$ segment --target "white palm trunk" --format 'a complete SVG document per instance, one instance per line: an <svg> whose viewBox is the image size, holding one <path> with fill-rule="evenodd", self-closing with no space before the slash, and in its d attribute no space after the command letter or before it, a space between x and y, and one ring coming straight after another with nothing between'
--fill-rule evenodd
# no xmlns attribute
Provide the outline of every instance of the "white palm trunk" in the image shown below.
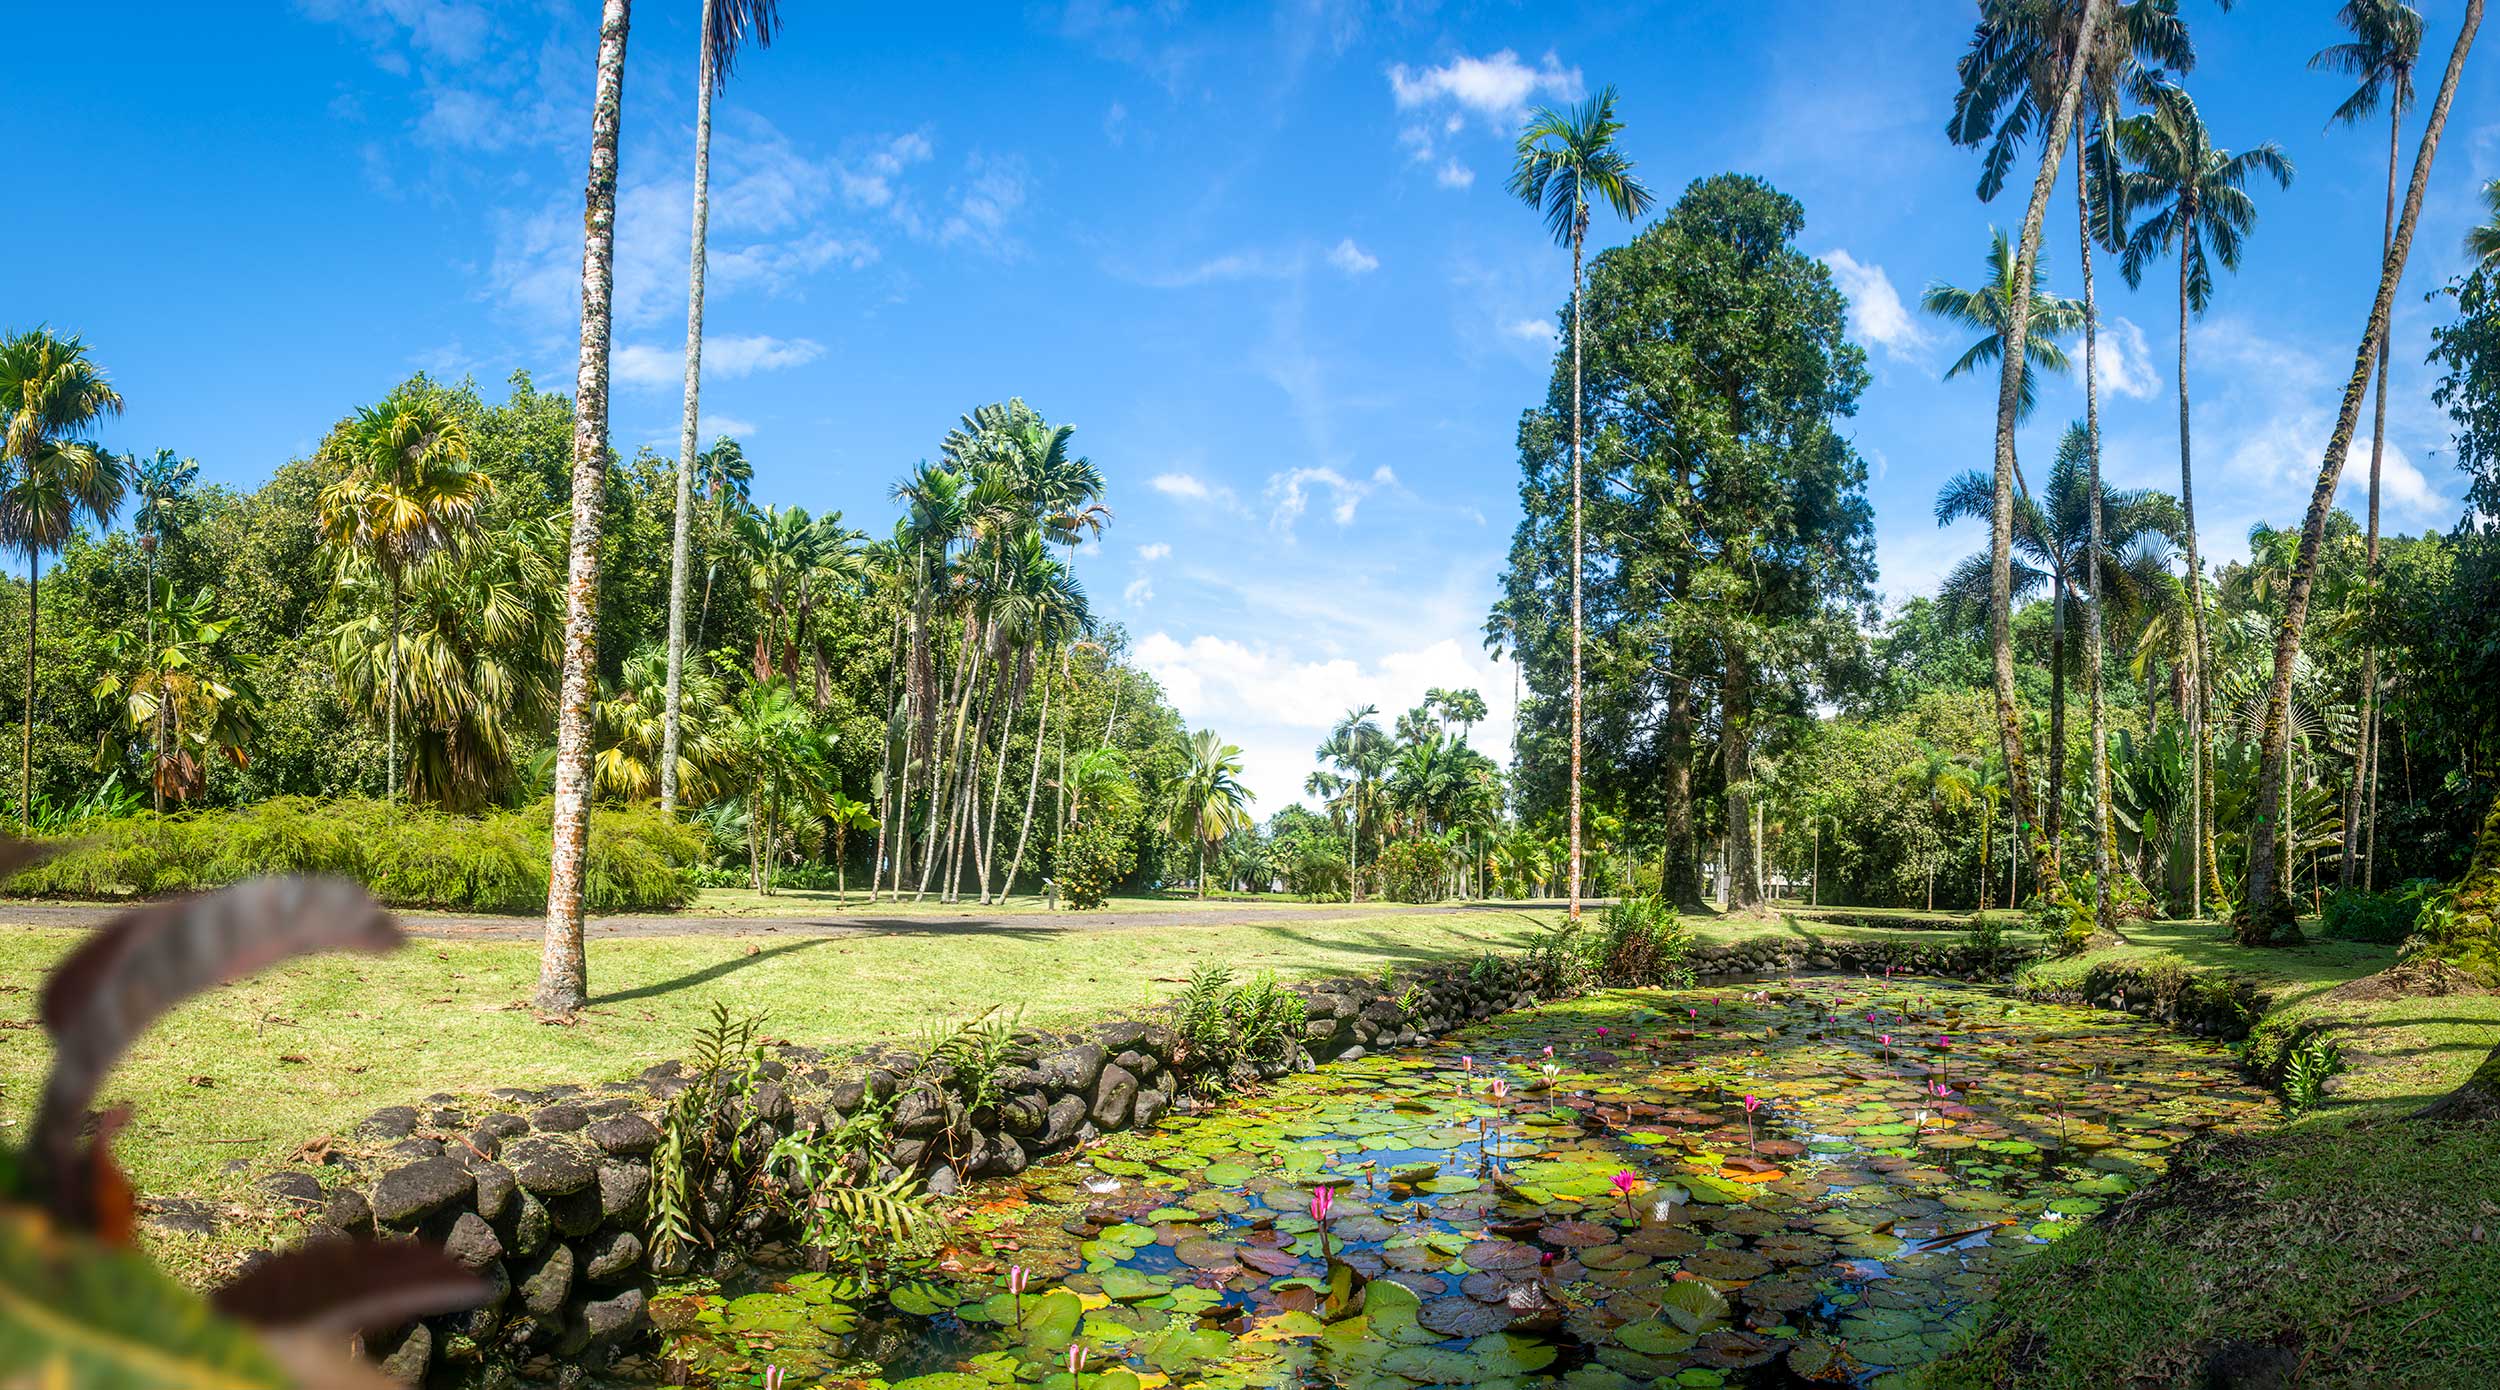
<svg viewBox="0 0 2500 1390"><path fill-rule="evenodd" d="M573 1013L588 999L583 935L585 860L588 827L601 505L607 462L607 415L618 143L630 0L604 0L586 201L582 316L575 410L570 549L564 654L560 680L549 893L535 1006L551 1013Z"/></svg>
<svg viewBox="0 0 2500 1390"><path fill-rule="evenodd" d="M700 370L704 306L708 212L708 161L715 76L711 41L715 0L704 0L699 31L698 96L682 428L672 531L660 800L664 813L676 810L682 723L682 674L686 651L686 603L689 579L693 479L698 449Z"/></svg>

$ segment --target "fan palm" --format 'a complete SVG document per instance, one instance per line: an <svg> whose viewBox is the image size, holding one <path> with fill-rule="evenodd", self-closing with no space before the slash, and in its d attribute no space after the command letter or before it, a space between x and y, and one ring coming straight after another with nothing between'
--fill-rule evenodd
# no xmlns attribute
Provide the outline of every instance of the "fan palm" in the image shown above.
<svg viewBox="0 0 2500 1390"><path fill-rule="evenodd" d="M133 518L146 563L144 593L156 593L156 575L162 541L180 529L177 505L189 499L200 468L195 461L178 457L169 449L159 449L150 459L134 460L131 485L140 502ZM165 747L170 706L161 709L153 738L160 761ZM145 648L154 651L156 604L148 604ZM162 815L163 791L155 791L155 810Z"/></svg>
<svg viewBox="0 0 2500 1390"><path fill-rule="evenodd" d="M2271 142L2237 154L2215 147L2191 97L2174 89L2160 94L2151 111L2119 122L2113 141L2130 165L2124 176L2122 198L2129 209L2158 209L2128 234L2121 265L2129 285L2140 284L2145 270L2160 253L2176 256L2179 270L2178 385L2183 533L2195 668L2190 674L2196 701L2187 716L2197 750L2192 789L2199 825L2191 840L2192 912L2201 914L2206 877L2199 868L2212 851L2211 794L2207 783L2212 769L2210 639L2207 632L2194 505L2191 420L2187 351L2189 319L2206 311L2214 287L2213 262L2234 271L2257 211L2246 185L2262 174L2287 187L2294 173L2290 161Z"/></svg>
<svg viewBox="0 0 2500 1390"><path fill-rule="evenodd" d="M26 555L28 579L27 643L22 724L20 819L31 826L33 803L31 772L41 559L66 544L82 517L106 526L121 504L126 484L127 462L84 436L97 422L122 410L122 398L88 356L84 341L38 328L0 338L0 411L5 411L5 442L0 447L0 544Z"/></svg>
<svg viewBox="0 0 2500 1390"><path fill-rule="evenodd" d="M778 20L777 0L702 0L699 39L696 133L682 431L672 530L666 665L667 669L660 796L663 811L675 811L677 754L681 733L681 688L686 647L685 608L688 585L697 447L709 202L709 166L713 100L730 75L739 48L751 35L759 46L770 46Z"/></svg>
<svg viewBox="0 0 2500 1390"><path fill-rule="evenodd" d="M401 781L399 722L406 694L403 677L402 589L411 572L446 550L456 551L474 528L478 506L491 490L491 479L472 467L468 423L452 397L421 382L398 390L348 423L341 441L348 465L344 475L323 489L318 502L321 533L335 554L334 592L355 582L351 570L362 564L381 576L388 604L386 677L379 688L386 733L386 796L396 800Z"/></svg>
<svg viewBox="0 0 2500 1390"><path fill-rule="evenodd" d="M235 620L219 614L214 591L204 588L179 601L170 579L151 584L146 637L127 672L109 667L92 692L99 704L120 703L129 730L149 734L149 777L160 813L167 794L184 801L205 789L207 757L222 755L239 767L249 766L248 743L258 731L259 698L246 673L220 657L218 644ZM133 656L126 631L109 635L104 652L115 668Z"/></svg>
<svg viewBox="0 0 2500 1390"><path fill-rule="evenodd" d="M2359 79L2357 86L2332 115L2331 123L2356 126L2383 106L2387 109L2389 139L2382 237L2382 259L2393 239L2402 118L2415 102L2414 74L2423 29L2419 12L2401 0L2348 0L2336 18L2354 37L2322 50L2310 59L2311 69L2340 72ZM2371 886L2372 856L2366 848L2356 859L2355 845L2374 845L2374 806L2365 806L2366 789L2374 788L2378 656L2374 634L2364 638L2361 692L2361 743L2345 804L2344 847L2340 868L2341 887ZM2389 351L2384 332L2377 347L2367 514L2367 560L2373 577L2377 569ZM2467 253L2479 263L2500 251L2500 228L2487 224L2467 234ZM2500 208L2500 192L2487 184L2483 192L2487 206Z"/></svg>
<svg viewBox="0 0 2500 1390"><path fill-rule="evenodd" d="M1510 191L1543 214L1550 234L1572 250L1572 414L1570 431L1572 474L1572 678L1568 831L1570 843L1569 917L1576 925L1581 915L1582 793L1583 497L1582 287L1585 237L1594 203L1604 202L1626 221L1634 221L1652 205L1653 194L1633 173L1634 164L1615 143L1623 127L1614 114L1617 93L1609 86L1575 109L1542 108L1533 114L1518 138Z"/></svg>
<svg viewBox="0 0 2500 1390"><path fill-rule="evenodd" d="M1223 742L1212 730L1197 730L1187 746L1187 761L1163 826L1166 833L1195 844L1197 896L1205 897L1205 856L1207 848L1252 825L1247 809L1256 797L1240 780L1243 770L1241 748Z"/></svg>
<svg viewBox="0 0 2500 1390"><path fill-rule="evenodd" d="M625 660L615 683L602 682L601 698L595 714L598 749L594 759L594 785L599 795L631 803L656 797L662 787L661 762L665 752L666 663L664 650L647 646ZM680 694L687 704L683 714L675 780L680 791L692 800L703 801L714 795L722 758L710 725L724 699L724 684L700 659L681 673Z"/></svg>

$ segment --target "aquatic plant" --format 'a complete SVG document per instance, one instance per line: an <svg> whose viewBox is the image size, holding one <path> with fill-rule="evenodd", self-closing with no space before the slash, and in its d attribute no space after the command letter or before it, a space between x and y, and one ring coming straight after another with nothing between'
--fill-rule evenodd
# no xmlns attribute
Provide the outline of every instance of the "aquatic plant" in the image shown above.
<svg viewBox="0 0 2500 1390"><path fill-rule="evenodd" d="M1755 1152L1755 1143L1753 1125L1753 1116L1762 1103L1756 1095L1748 1094L1743 1097L1743 1107L1746 1114L1748 1153Z"/></svg>

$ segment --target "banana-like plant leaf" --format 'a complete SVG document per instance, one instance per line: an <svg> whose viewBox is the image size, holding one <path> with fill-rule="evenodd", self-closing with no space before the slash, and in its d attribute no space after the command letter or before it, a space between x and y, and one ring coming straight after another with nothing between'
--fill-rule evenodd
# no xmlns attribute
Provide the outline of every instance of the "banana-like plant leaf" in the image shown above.
<svg viewBox="0 0 2500 1390"><path fill-rule="evenodd" d="M258 1327L303 1329L338 1334L385 1331L412 1318L447 1313L475 1306L492 1292L482 1279L438 1249L410 1241L318 1240L280 1254L211 1294L211 1306L227 1317Z"/></svg>

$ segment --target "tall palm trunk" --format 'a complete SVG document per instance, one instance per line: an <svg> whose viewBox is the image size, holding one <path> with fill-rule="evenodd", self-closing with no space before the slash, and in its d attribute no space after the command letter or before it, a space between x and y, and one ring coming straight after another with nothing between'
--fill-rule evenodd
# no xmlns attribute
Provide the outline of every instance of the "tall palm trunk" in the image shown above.
<svg viewBox="0 0 2500 1390"><path fill-rule="evenodd" d="M39 623L39 555L30 545L27 549L29 583L26 652L22 730L21 795L21 822L27 831L32 832L34 811L31 795L31 770L32 726L35 698L37 635Z"/></svg>
<svg viewBox="0 0 2500 1390"><path fill-rule="evenodd" d="M872 905L877 901L878 887L888 840L888 827L892 820L891 796L895 788L893 776L895 734L894 727L898 717L896 689L902 666L902 620L898 609L890 652L889 676L883 708L884 718L881 728L881 770L878 781L878 833L872 857L869 900Z"/></svg>
<svg viewBox="0 0 2500 1390"><path fill-rule="evenodd" d="M587 1000L587 973L583 939L584 875L588 824L600 526L608 447L607 418L618 143L630 0L604 0L586 201L582 313L573 446L570 553L564 651L560 678L550 880L539 983L532 1003L548 1013L572 1013Z"/></svg>
<svg viewBox="0 0 2500 1390"><path fill-rule="evenodd" d="M2025 370L2034 271L2047 204L2077 110L2107 0L2086 0L2070 65L2052 124L2045 136L2019 242L2004 338L1996 426L1991 527L1990 637L1996 714L2018 823L2032 799L2015 690L2011 629L2015 428ZM2054 854L2043 836L2040 854Z"/></svg>
<svg viewBox="0 0 2500 1390"><path fill-rule="evenodd" d="M715 72L711 38L716 0L703 0L699 31L698 93L681 446L672 529L660 800L663 813L673 813L677 803L683 666L686 653L685 611L689 574L694 469L696 465L708 218L708 168Z"/></svg>
<svg viewBox="0 0 2500 1390"><path fill-rule="evenodd" d="M1582 867L1582 662L1583 628L1582 599L1584 557L1582 484L1583 372L1582 324L1583 241L1587 217L1585 205L1576 209L1573 227L1572 344L1572 422L1571 445L1572 487L1572 638L1571 739L1569 795L1569 919L1575 927L1581 918Z"/></svg>
<svg viewBox="0 0 2500 1390"><path fill-rule="evenodd" d="M2403 270L2444 125L2482 13L2482 0L2470 0L2421 143L2395 234L2384 256L2376 294L2309 505L2277 642L2260 740L2259 799L2248 835L2251 853L2246 899L2235 922L2235 933L2244 944L2265 945L2300 940L2291 904L2277 891L2290 866L2256 847L2270 842L2289 810L2276 773L2287 765L2290 687L2326 526L2376 354L2387 330L2395 290Z"/></svg>
<svg viewBox="0 0 2500 1390"><path fill-rule="evenodd" d="M2088 188L2089 181L2083 153L2083 122L2075 127L2077 210L2085 328L2085 368L2089 522L2082 588L2086 605L2085 657L2092 789L2091 856L2093 922L2097 931L2115 931L2109 888L2112 850L2110 782L2104 689L2103 532L2100 437L2097 407L2097 317Z"/></svg>
<svg viewBox="0 0 2500 1390"><path fill-rule="evenodd" d="M157 817L162 818L164 801L162 776L165 766L165 751L169 703L161 677L157 685L157 707L152 740L151 783L153 811ZM143 662L154 664L158 659L154 641L155 597L154 584L159 538L152 535L143 542L147 555L144 596L145 626Z"/></svg>
<svg viewBox="0 0 2500 1390"><path fill-rule="evenodd" d="M2352 784L2346 800L2339 880L2341 887L2372 887L2371 852L2374 848L2378 661L2374 630L2365 635L2359 729ZM2369 585L2370 617L2375 617L2380 541L2380 508L2389 352L2388 335L2382 331L2377 350L2372 443L2368 489L2365 570ZM2383 220L2382 256L2392 242L2395 211L2397 167L2400 155L2401 106L2391 99L2389 151ZM2364 815L2371 817L2370 829L2362 829ZM2354 852L2357 841L2365 844L2359 856Z"/></svg>
<svg viewBox="0 0 2500 1390"><path fill-rule="evenodd" d="M1045 745L1049 742L1050 716L1055 683L1046 663L1043 672L1043 692L1035 735L1027 792L1015 848L1000 889L1002 901L1010 895L1025 858L1037 797L1040 771ZM1060 746L1064 751L1064 735Z"/></svg>
<svg viewBox="0 0 2500 1390"><path fill-rule="evenodd" d="M2044 882L2058 881L2062 872L2062 839L2064 815L2064 773L2066 761L2066 672L2067 658L2066 616L2071 591L2061 555L2052 576L2050 723L2047 748L2046 791L2041 813L2047 850L2042 860Z"/></svg>
<svg viewBox="0 0 2500 1390"><path fill-rule="evenodd" d="M2206 620L2193 487L2188 344L2191 311L2190 270L2183 247L2179 269L2179 312L2177 360L2182 514L2184 531L2184 555L2191 630L2187 664L2190 687L2182 711L2189 733L2191 823L2189 837L2191 916L2202 918L2209 890L2217 906L2221 897L2211 823L2211 652ZM2191 198L2183 211L2182 218L2192 220L2194 204Z"/></svg>

